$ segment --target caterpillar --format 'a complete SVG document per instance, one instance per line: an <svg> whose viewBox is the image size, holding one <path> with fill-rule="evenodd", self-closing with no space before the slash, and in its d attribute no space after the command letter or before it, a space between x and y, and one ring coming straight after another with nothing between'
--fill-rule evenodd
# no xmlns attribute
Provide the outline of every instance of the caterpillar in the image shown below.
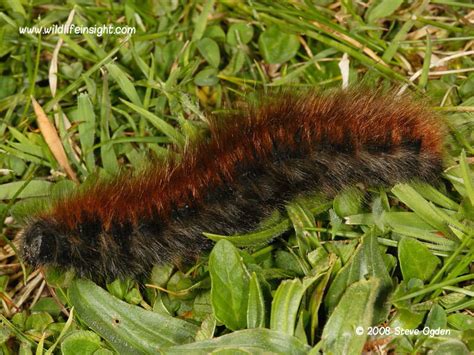
<svg viewBox="0 0 474 355"><path fill-rule="evenodd" d="M122 173L111 179L98 181L95 185L81 189L53 202L50 208L31 217L24 229L20 253L26 262L34 267L52 265L64 269L74 269L79 276L97 280L110 280L127 277L138 278L148 274L154 264L174 263L179 265L193 261L203 252L212 248L212 242L203 236L203 232L230 235L252 231L265 219L297 196L317 192L332 196L346 187L361 183L367 186L389 186L399 182L416 181L435 182L442 171L443 129L440 120L424 105L405 96L359 88L344 90L283 92L265 97L257 104L248 104L226 114L210 118L207 135L188 144L179 158L172 154L164 163L154 162L138 174Z"/></svg>

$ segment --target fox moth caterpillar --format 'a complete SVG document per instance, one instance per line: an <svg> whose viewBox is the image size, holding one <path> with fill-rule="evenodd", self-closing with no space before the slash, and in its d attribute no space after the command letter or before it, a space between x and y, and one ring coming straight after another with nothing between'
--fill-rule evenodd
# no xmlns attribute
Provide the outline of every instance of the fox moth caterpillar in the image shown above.
<svg viewBox="0 0 474 355"><path fill-rule="evenodd" d="M346 187L359 183L369 186L389 186L399 182L418 180L428 182L435 181L442 170L442 150L443 130L440 121L427 107L406 97L362 89L345 90L284 92L266 97L257 105L247 105L223 117L211 118L207 137L189 144L179 159L171 157L164 163L154 163L136 175L123 173L110 180L99 181L94 185L53 202L51 208L32 217L24 230L21 251L26 262L33 266L52 265L66 269L73 268L80 276L98 280L111 280L118 277L138 277L148 272L154 264L190 262L213 244L202 235L203 231L227 235L246 233L255 229L261 221L299 195L320 191L330 197Z"/></svg>

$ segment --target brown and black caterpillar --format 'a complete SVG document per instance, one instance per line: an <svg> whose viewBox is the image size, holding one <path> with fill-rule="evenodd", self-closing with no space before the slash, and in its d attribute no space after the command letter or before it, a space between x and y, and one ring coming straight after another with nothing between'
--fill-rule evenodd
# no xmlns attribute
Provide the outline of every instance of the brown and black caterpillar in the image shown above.
<svg viewBox="0 0 474 355"><path fill-rule="evenodd" d="M436 180L442 170L442 147L443 131L440 120L424 105L407 98L363 89L342 91L282 93L265 98L259 105L249 105L223 117L211 119L207 137L190 144L179 159L170 157L165 164L154 163L138 175L122 174L110 180L103 181L53 202L51 208L31 218L24 232L21 251L25 261L33 266L53 265L66 269L73 268L81 276L99 280L109 280L119 277L136 277L148 273L152 265L167 262L180 263L194 260L201 252L210 248L213 244L201 234L207 232L229 235L253 231L263 219L299 195L320 191L331 197L345 187L358 183L370 186L389 186L398 182L417 180L429 182Z"/></svg>

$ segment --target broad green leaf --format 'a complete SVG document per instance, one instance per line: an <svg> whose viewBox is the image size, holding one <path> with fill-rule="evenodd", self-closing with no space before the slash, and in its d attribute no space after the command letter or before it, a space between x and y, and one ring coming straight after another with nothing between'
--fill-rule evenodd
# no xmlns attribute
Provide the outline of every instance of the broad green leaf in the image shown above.
<svg viewBox="0 0 474 355"><path fill-rule="evenodd" d="M363 193L360 189L356 188L351 188L340 193L336 196L333 202L333 207L335 211L339 217L344 217L354 215L361 212L361 208L363 203Z"/></svg>
<svg viewBox="0 0 474 355"><path fill-rule="evenodd" d="M114 347L115 350L122 354L132 354L141 353L152 354L167 346L192 342L199 327L183 320L146 310L137 306L133 306L118 299L90 281L80 279L74 281L69 288L69 298L79 317L82 321Z"/></svg>
<svg viewBox="0 0 474 355"><path fill-rule="evenodd" d="M35 303L33 307L29 308L33 312L46 312L51 315L56 317L60 314L61 310L57 302L51 297L44 297L39 299L37 303Z"/></svg>
<svg viewBox="0 0 474 355"><path fill-rule="evenodd" d="M278 222L278 223L263 230L252 233L242 235L234 236L226 236L209 233L203 233L206 237L216 242L220 240L227 240L231 242L235 245L241 247L249 246L253 246L266 243L276 237L280 235L291 227L291 223L289 219L285 219ZM331 202L326 202L320 203L317 206L310 208L310 212L314 215L317 215L327 210L332 204Z"/></svg>
<svg viewBox="0 0 474 355"><path fill-rule="evenodd" d="M320 245L317 234L316 232L307 229L315 226L315 221L314 217L305 207L298 203L294 203L287 206L286 209L294 227L298 243L300 256L305 259L308 253L315 248Z"/></svg>
<svg viewBox="0 0 474 355"><path fill-rule="evenodd" d="M309 310L311 317L311 341L313 342L316 335L316 330L318 329L319 321L319 311L323 298L325 292L331 276L333 268L336 262L337 258L335 254L331 254L328 258L328 269L324 272L321 280L317 283L312 295L310 296ZM322 248L318 249L322 251Z"/></svg>
<svg viewBox="0 0 474 355"><path fill-rule="evenodd" d="M449 339L435 344L430 352L429 351L430 355L467 355L472 354L472 350L471 352L462 341L455 339Z"/></svg>
<svg viewBox="0 0 474 355"><path fill-rule="evenodd" d="M45 276L45 281L50 285L54 287L60 287L64 288L69 287L73 279L75 274L73 270L69 270L65 272L62 268L53 266L51 266L46 269Z"/></svg>
<svg viewBox="0 0 474 355"><path fill-rule="evenodd" d="M297 337L301 341L306 344L308 343L308 340L305 328L306 322L307 324L308 315L308 311L301 309L299 312L297 323L295 329L294 336Z"/></svg>
<svg viewBox="0 0 474 355"><path fill-rule="evenodd" d="M429 313L426 320L425 325L431 329L446 329L447 325L447 316L445 311L440 305L436 304L434 304Z"/></svg>
<svg viewBox="0 0 474 355"><path fill-rule="evenodd" d="M198 73L196 75L194 79L194 83L199 86L211 86L215 85L219 82L219 78L217 76L218 73L216 68L209 67L202 70Z"/></svg>
<svg viewBox="0 0 474 355"><path fill-rule="evenodd" d="M65 337L61 344L61 350L62 354L67 355L92 355L96 351L101 348L101 341L99 336L95 333L91 331L79 330L71 333Z"/></svg>
<svg viewBox="0 0 474 355"><path fill-rule="evenodd" d="M89 172L93 172L95 168L95 162L94 153L92 149L94 144L95 128L95 115L93 107L88 95L86 94L80 94L78 98L78 104L77 115L76 119L79 123L78 127L83 157L87 168Z"/></svg>
<svg viewBox="0 0 474 355"><path fill-rule="evenodd" d="M131 279L127 279L123 280L121 279L117 279L112 282L106 284L106 288L109 293L119 299L124 300L125 296L129 290L133 285L133 281Z"/></svg>
<svg viewBox="0 0 474 355"><path fill-rule="evenodd" d="M226 36L225 32L224 31L221 26L217 25L213 25L211 26L207 26L203 36L206 37L214 39L220 42L224 41Z"/></svg>
<svg viewBox="0 0 474 355"><path fill-rule="evenodd" d="M300 44L297 36L293 34L289 34L282 31L280 27L273 25L267 28L260 36L258 42L260 53L268 64L280 64L289 60L295 56L299 48Z"/></svg>
<svg viewBox="0 0 474 355"><path fill-rule="evenodd" d="M191 279L181 271L178 271L172 275L167 284L167 289L175 293L174 297L186 299L193 299L195 295L192 291L186 292L180 292L187 290L194 285Z"/></svg>
<svg viewBox="0 0 474 355"><path fill-rule="evenodd" d="M300 276L304 276L305 272L303 269L302 264L300 258L296 254L283 250L278 250L275 252L274 259L275 267L288 271Z"/></svg>
<svg viewBox="0 0 474 355"><path fill-rule="evenodd" d="M49 195L51 183L47 181L39 180L31 180L28 184L21 192L17 197L17 198L21 199L35 197L47 196ZM26 181L17 181L0 185L0 200L7 200L12 199L20 188L22 188Z"/></svg>
<svg viewBox="0 0 474 355"><path fill-rule="evenodd" d="M384 212L384 221L388 223L392 227L394 228L399 226L403 226L421 230L429 231L433 232L437 230L432 226L419 217L416 213L412 212Z"/></svg>
<svg viewBox="0 0 474 355"><path fill-rule="evenodd" d="M474 329L474 318L472 315L460 313L454 313L456 314L451 314L447 319L449 325L452 327L456 329L466 331L464 330Z"/></svg>
<svg viewBox="0 0 474 355"><path fill-rule="evenodd" d="M329 289L325 299L325 303L331 313L336 307L348 287L355 282L362 280L368 277L373 277L378 279L380 283L377 296L376 308L374 318L374 324L385 319L387 310L383 304L392 287L392 282L380 250L375 232L371 231L364 235L361 242L352 258L339 272L336 276Z"/></svg>
<svg viewBox="0 0 474 355"><path fill-rule="evenodd" d="M150 283L157 286L164 287L168 281L171 276L173 272L174 267L170 264L165 264L161 265L155 265L152 270L150 279Z"/></svg>
<svg viewBox="0 0 474 355"><path fill-rule="evenodd" d="M134 304L139 304L142 300L143 302L143 297L138 288L134 287L126 294L124 299L127 303Z"/></svg>
<svg viewBox="0 0 474 355"><path fill-rule="evenodd" d="M257 276L254 271L250 279L249 288L249 294L247 310L247 328L261 328L265 327L265 318L266 314L265 309L265 302L261 288Z"/></svg>
<svg viewBox="0 0 474 355"><path fill-rule="evenodd" d="M424 281L428 281L436 268L440 264L440 260L430 252L424 244L412 238L405 237L399 242L398 251L398 256L401 269L404 280L408 281L413 278L416 278Z"/></svg>
<svg viewBox="0 0 474 355"><path fill-rule="evenodd" d="M199 51L204 58L212 67L216 68L219 66L220 60L220 53L219 48L216 42L213 40L209 38L203 38L197 43L197 47Z"/></svg>
<svg viewBox="0 0 474 355"><path fill-rule="evenodd" d="M260 231L248 234L236 236L226 236L209 233L203 233L206 237L214 241L227 240L231 242L235 245L241 247L256 245L268 242L269 241L289 229L291 225L290 221L287 219L267 229Z"/></svg>
<svg viewBox="0 0 474 355"><path fill-rule="evenodd" d="M216 319L225 324L227 328L234 330L245 328L247 324L247 309L249 293L249 276L238 250L228 241L222 240L215 245L209 257L209 270L211 278L211 297L212 305Z"/></svg>
<svg viewBox="0 0 474 355"><path fill-rule="evenodd" d="M0 148L11 155L16 157L27 162L32 162L41 166L46 166L48 167L55 166L54 158L52 158L52 153L43 148L46 146L42 144L35 149L35 153L31 154L27 151L33 150L32 149L35 145L31 144L25 145L20 143L10 142L10 146L0 144Z"/></svg>
<svg viewBox="0 0 474 355"><path fill-rule="evenodd" d="M368 23L372 24L379 19L389 16L395 12L399 8L403 2L403 0L379 0L372 3L367 12L366 16Z"/></svg>
<svg viewBox="0 0 474 355"><path fill-rule="evenodd" d="M227 39L226 37L227 42L230 46L235 47L241 44L246 44L251 41L254 33L253 27L251 24L241 23L236 23L231 25L227 33Z"/></svg>
<svg viewBox="0 0 474 355"><path fill-rule="evenodd" d="M194 317L197 319L203 319L210 315L214 318L211 299L211 290L206 290L208 291L198 293L194 300L193 305L193 309Z"/></svg>
<svg viewBox="0 0 474 355"><path fill-rule="evenodd" d="M30 315L26 321L25 326L26 329L31 329L43 332L49 324L53 323L54 321L52 317L49 313L43 312L37 312L39 313L34 313Z"/></svg>
<svg viewBox="0 0 474 355"><path fill-rule="evenodd" d="M393 329L398 327L404 329L416 329L422 322L425 316L426 312L413 312L407 309L399 309L391 320L390 325Z"/></svg>
<svg viewBox="0 0 474 355"><path fill-rule="evenodd" d="M381 285L380 281L376 278L372 278L368 280L362 280L355 283L348 287L334 311L329 318L323 330L322 338L323 344L323 352L329 354L361 354L367 335L368 327L372 325L374 316L376 299Z"/></svg>
<svg viewBox="0 0 474 355"><path fill-rule="evenodd" d="M310 348L302 343L295 337L273 330L260 328L258 329L240 330L214 339L202 341L180 346L176 346L166 349L166 354L207 354L215 351L219 351L231 353L239 353L244 352L249 354L272 353L298 355L306 354Z"/></svg>
<svg viewBox="0 0 474 355"><path fill-rule="evenodd" d="M15 79L13 77L7 76L0 76L0 99L3 99L15 93L17 87L17 83Z"/></svg>
<svg viewBox="0 0 474 355"><path fill-rule="evenodd" d="M18 355L31 355L33 354L32 349L32 345L28 343L22 341L20 344L18 352Z"/></svg>
<svg viewBox="0 0 474 355"><path fill-rule="evenodd" d="M213 314L208 314L204 319L201 324L200 328L197 333L196 336L195 341L199 341L203 340L212 339L213 337L216 325L216 320Z"/></svg>
<svg viewBox="0 0 474 355"><path fill-rule="evenodd" d="M281 283L276 291L272 302L271 313L270 328L276 330L283 332L289 335L293 335L295 330L296 320L298 314L298 310L303 296L308 287L312 285L321 275L318 275L306 278L302 282L298 279L286 280Z"/></svg>

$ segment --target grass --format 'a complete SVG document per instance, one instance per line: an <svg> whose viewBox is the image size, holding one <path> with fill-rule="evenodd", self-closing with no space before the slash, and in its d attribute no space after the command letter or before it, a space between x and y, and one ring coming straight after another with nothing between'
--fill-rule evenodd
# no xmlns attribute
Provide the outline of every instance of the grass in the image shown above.
<svg viewBox="0 0 474 355"><path fill-rule="evenodd" d="M125 353L136 352L195 353L222 350L255 352L332 353L371 351L405 353L474 352L474 296L472 265L474 254L474 169L474 34L472 4L468 1L330 1L212 1L112 2L48 3L10 0L0 5L0 220L2 236L0 259L0 297L2 301L0 340L2 353ZM367 200L357 188L340 194L330 202L317 197L296 201L264 228L247 235L229 237L206 233L216 244L210 255L185 271L163 265L155 267L146 285L139 285L129 280L112 282L105 289L60 270L31 270L16 257L21 221L33 205L61 192L98 175L114 174L121 168L140 168L150 155L165 156L170 145L180 148L206 124L205 113L222 110L226 104L272 86L330 87L362 81L371 86L394 86L428 98L447 125L445 168L440 186L399 184L391 188L369 190ZM127 25L137 28L134 35L19 34L19 27L60 25L68 22L78 25ZM347 53L349 62L344 70L343 53ZM423 334L423 328L439 333Z"/></svg>

